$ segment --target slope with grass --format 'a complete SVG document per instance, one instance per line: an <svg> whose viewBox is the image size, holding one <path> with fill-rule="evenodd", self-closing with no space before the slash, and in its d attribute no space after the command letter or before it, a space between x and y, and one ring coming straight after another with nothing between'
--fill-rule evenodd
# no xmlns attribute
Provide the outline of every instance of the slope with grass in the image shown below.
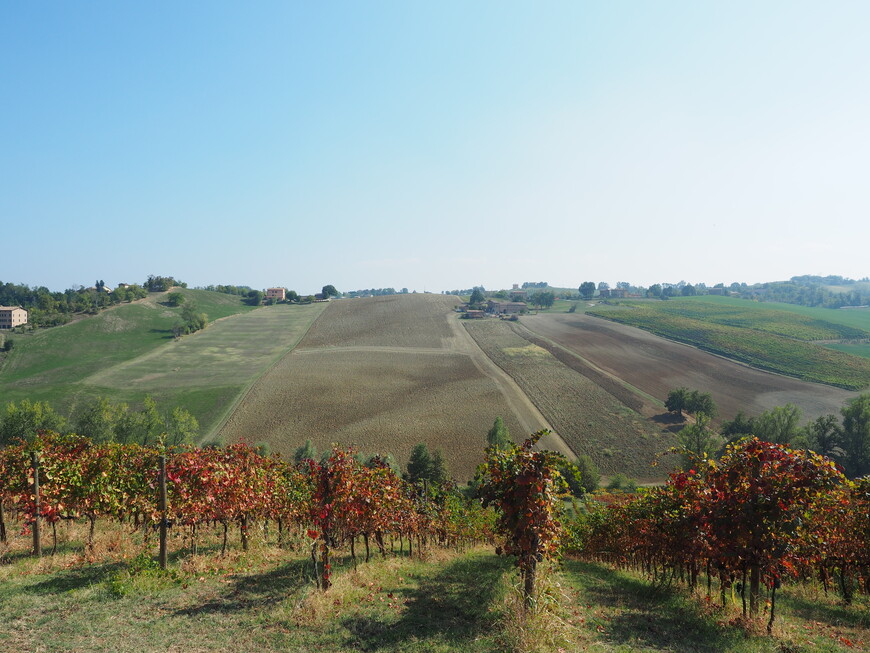
<svg viewBox="0 0 870 653"><path fill-rule="evenodd" d="M667 301L625 301L610 305L600 305L588 310L589 314L647 330L657 335L693 346L762 369L810 381L855 390L870 386L870 361L815 344L810 341L829 338L862 338L868 335L866 331L836 322L824 321L805 315L765 308L761 305L748 303L744 308L717 302L678 299Z"/></svg>
<svg viewBox="0 0 870 653"><path fill-rule="evenodd" d="M186 301L195 301L199 311L208 314L210 325L204 330L176 340L171 331L182 309L166 305L166 293L153 294L134 304L119 306L65 326L38 331L32 336L17 337L15 349L0 372L0 389L4 400L47 400L60 412L69 412L79 403L97 395L135 404L151 394L164 409L182 405L198 419L204 434L218 424L250 382L295 345L325 305L249 307L236 296L206 291L179 289Z"/></svg>

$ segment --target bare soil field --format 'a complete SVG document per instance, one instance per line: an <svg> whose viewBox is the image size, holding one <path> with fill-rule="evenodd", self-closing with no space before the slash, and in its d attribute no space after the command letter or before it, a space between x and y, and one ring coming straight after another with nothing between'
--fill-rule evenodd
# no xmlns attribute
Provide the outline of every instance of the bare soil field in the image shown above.
<svg viewBox="0 0 870 653"><path fill-rule="evenodd" d="M496 416L501 415L511 432L519 433L521 427L495 384L478 370L469 357L461 354L378 351L310 350L298 350L286 357L255 386L224 427L223 437L231 439L246 436L249 440L270 442L273 451L289 456L309 437L322 452L335 443L354 446L364 453L392 453L404 466L414 445L425 441L430 448L442 448L450 473L461 479L471 478L477 465L482 462L487 432Z"/></svg>
<svg viewBox="0 0 870 653"><path fill-rule="evenodd" d="M601 370L662 401L671 389L682 386L711 393L719 408L721 419L730 419L740 410L754 416L776 406L792 403L801 407L807 419L830 413L838 414L845 401L858 393L824 385L807 382L754 369L694 348L659 337L637 328L578 313L574 314L545 314L523 318L525 327L574 353Z"/></svg>
<svg viewBox="0 0 870 653"><path fill-rule="evenodd" d="M546 349L522 337L509 322L497 320L464 320L465 327L487 355L510 375L576 453L589 455L606 475L621 472L644 481L660 479L664 470L650 466L656 454L676 444L674 436L643 417L597 383L559 360Z"/></svg>
<svg viewBox="0 0 870 653"><path fill-rule="evenodd" d="M451 474L461 480L470 479L483 457L487 432L497 416L501 416L517 441L532 431L551 426L508 375L490 361L459 324L452 310L457 298L435 295L405 295L340 301L330 304L292 353L283 358L255 383L219 433L223 441L269 442L274 452L290 455L309 437L321 452L334 444L357 447L363 453L392 453L403 467L414 445L420 442L443 451ZM572 451L554 434L542 445L573 456Z"/></svg>
<svg viewBox="0 0 870 653"><path fill-rule="evenodd" d="M340 300L330 304L328 314L314 325L306 337L304 348L372 346L439 348L452 346L451 342L455 335L446 318L460 301L454 296L428 294L407 294L378 297Z"/></svg>

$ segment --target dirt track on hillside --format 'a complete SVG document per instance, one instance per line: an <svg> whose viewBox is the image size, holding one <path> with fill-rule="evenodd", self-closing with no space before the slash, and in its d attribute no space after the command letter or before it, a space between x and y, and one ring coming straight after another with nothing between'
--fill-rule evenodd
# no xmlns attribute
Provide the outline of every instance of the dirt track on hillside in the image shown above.
<svg viewBox="0 0 870 653"><path fill-rule="evenodd" d="M846 401L857 393L829 386L811 383L754 369L694 348L656 336L640 329L581 314L541 314L523 318L522 324L535 333L571 351L603 372L628 383L643 392L663 401L671 389L682 386L712 393L722 418L729 419L741 410L750 415L756 415L775 406L792 403L801 407L807 419L830 413L837 414Z"/></svg>

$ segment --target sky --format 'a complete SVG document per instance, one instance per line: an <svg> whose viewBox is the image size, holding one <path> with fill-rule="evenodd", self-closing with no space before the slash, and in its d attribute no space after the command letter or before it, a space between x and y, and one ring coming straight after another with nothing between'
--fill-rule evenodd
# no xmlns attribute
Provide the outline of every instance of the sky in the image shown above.
<svg viewBox="0 0 870 653"><path fill-rule="evenodd" d="M142 282L150 274L175 276L191 285L283 286L307 294L331 283L341 290L388 287L437 292L480 285L494 290L531 280L574 288L584 281L752 283L808 274L868 277L870 236L870 2L733 1L467 2L33 2L4 0L0 13L0 281L59 289L95 283Z"/></svg>

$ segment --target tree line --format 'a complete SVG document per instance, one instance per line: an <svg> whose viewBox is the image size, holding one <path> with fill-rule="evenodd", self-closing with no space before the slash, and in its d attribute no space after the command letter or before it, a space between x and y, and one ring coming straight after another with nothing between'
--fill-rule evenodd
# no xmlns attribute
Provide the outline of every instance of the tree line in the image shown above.
<svg viewBox="0 0 870 653"><path fill-rule="evenodd" d="M683 411L694 416L694 423L687 425L677 435L686 452L685 465L691 466L694 459L721 456L726 446L749 436L754 436L765 442L789 446L798 449L813 451L838 463L850 479L870 474L870 393L865 393L848 401L838 415L832 414L823 415L804 423L802 410L793 403L775 407L756 416L748 416L741 410L733 419L722 422L718 430L712 427L712 420L718 412L711 395L682 387L669 392L665 405L668 410L682 415Z"/></svg>
<svg viewBox="0 0 870 653"><path fill-rule="evenodd" d="M140 408L134 408L123 402L115 403L104 397L96 397L80 403L66 416L55 411L48 402L34 401L24 399L19 402L8 402L0 412L0 449L14 444L20 441L31 442L42 432L53 432L85 436L95 443L133 443L145 446L153 446L160 440L169 445L191 444L199 437L199 424L195 417L183 408L161 409L152 397L146 396Z"/></svg>

